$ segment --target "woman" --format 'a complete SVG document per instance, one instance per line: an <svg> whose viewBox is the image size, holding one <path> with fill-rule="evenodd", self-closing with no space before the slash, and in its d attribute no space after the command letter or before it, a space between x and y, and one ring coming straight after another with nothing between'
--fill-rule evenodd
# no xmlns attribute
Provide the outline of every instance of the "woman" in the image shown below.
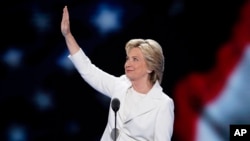
<svg viewBox="0 0 250 141"><path fill-rule="evenodd" d="M128 41L125 47L127 58L124 66L126 74L119 77L116 77L103 71L91 63L91 62L77 43L70 30L69 13L66 5L63 10L63 14L61 24L61 31L64 37L70 53L69 58L73 63L83 79L95 89L101 93L113 99L116 98L120 100L120 108L117 113L116 126L118 130L116 138L117 141L170 141L173 133L174 115L174 105L173 100L164 93L160 84L161 83L164 69L164 56L160 45L155 41L151 39L143 40L145 39L132 39ZM115 126L115 114L110 107L108 121L104 132L100 141L115 141L113 133Z"/></svg>

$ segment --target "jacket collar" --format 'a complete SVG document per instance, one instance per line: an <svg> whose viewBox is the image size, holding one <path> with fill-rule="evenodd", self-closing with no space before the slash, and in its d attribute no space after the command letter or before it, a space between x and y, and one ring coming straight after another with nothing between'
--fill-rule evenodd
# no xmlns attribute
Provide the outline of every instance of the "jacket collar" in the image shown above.
<svg viewBox="0 0 250 141"><path fill-rule="evenodd" d="M131 110L130 114L127 117L125 122L127 122L134 118L150 111L154 109L158 104L157 104L161 97L162 93L162 88L157 80L156 82L143 100L138 103L138 106L132 109ZM119 95L121 96L120 98L123 102L126 95ZM121 104L121 107L125 105L123 104ZM121 109L123 109L122 107Z"/></svg>

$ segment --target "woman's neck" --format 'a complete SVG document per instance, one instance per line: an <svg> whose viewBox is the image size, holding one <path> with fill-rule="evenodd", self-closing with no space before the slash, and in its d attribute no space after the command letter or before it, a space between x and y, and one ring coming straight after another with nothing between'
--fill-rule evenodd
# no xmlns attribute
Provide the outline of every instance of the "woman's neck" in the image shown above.
<svg viewBox="0 0 250 141"><path fill-rule="evenodd" d="M143 94L147 94L149 92L153 85L149 82L151 81L142 81L144 82L133 81L132 84L132 86L134 89L136 91Z"/></svg>

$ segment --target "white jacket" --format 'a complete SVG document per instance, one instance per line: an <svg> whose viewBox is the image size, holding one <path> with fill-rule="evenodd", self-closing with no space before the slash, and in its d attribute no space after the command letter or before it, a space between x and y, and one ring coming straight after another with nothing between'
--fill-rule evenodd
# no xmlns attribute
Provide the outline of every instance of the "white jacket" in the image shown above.
<svg viewBox="0 0 250 141"><path fill-rule="evenodd" d="M120 108L117 113L117 127L119 130L119 135L116 141L170 141L173 133L174 115L174 105L173 100L162 91L162 88L158 82L156 82L145 98L139 103L138 102L138 107L131 108L130 114L124 122L122 119L122 113L124 109L125 97L127 91L130 86L131 88L131 83L128 78L124 75L116 77L105 72L93 65L89 59L81 49L77 53L72 56L69 55L69 57L84 80L95 89L101 93L111 98L112 99L117 97L120 101ZM108 120L105 130L102 136L101 141L113 141L111 137L111 132L115 125L115 116L110 105Z"/></svg>

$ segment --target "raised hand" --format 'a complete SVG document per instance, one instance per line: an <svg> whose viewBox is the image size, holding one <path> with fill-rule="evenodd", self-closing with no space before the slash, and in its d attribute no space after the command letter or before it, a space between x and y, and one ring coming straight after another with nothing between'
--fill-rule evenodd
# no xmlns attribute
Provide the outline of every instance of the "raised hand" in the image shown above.
<svg viewBox="0 0 250 141"><path fill-rule="evenodd" d="M63 13L61 23L61 31L64 37L68 35L69 34L71 34L70 27L69 15L67 6L66 5L63 9Z"/></svg>

